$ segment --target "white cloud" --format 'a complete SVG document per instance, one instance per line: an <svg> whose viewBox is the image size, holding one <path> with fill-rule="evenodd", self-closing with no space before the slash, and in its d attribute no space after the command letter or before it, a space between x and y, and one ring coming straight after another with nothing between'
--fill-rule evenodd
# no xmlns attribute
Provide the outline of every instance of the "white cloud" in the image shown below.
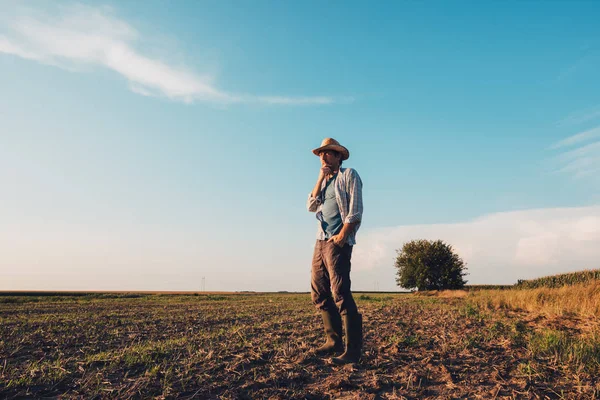
<svg viewBox="0 0 600 400"><path fill-rule="evenodd" d="M22 6L0 19L0 28L4 28L5 34L0 34L0 52L71 70L79 70L85 66L97 66L107 68L116 72L128 80L130 89L136 93L148 96L165 96L171 99L187 102L202 101L225 104L236 103L254 103L292 105L320 105L352 101L350 97L340 98L325 96L306 97L270 96L232 93L218 88L210 77L200 75L186 68L175 66L163 60L146 56L136 49L135 45L142 41L142 35L126 22L115 16L115 12L110 7L100 7L96 8L80 5L62 7L56 11L28 9Z"/></svg>
<svg viewBox="0 0 600 400"><path fill-rule="evenodd" d="M596 156L600 151L600 141L595 141L597 142L590 143L573 150L563 153L564 154L560 157L565 160L571 160L580 159L581 157L592 156Z"/></svg>
<svg viewBox="0 0 600 400"><path fill-rule="evenodd" d="M353 269L362 277L378 275L378 271L386 271L379 280L390 281L394 272L393 261L396 255L395 249L400 249L405 242L415 239L441 239L452 245L456 252L468 263L469 283L510 284L518 280L558 273L600 267L600 205L591 207L543 209L508 212L487 215L472 221L463 223L403 226L359 232L358 241L353 257Z"/></svg>
<svg viewBox="0 0 600 400"><path fill-rule="evenodd" d="M13 54L25 59L38 60L41 58L33 53L24 50L15 44L10 41L6 37L0 36L0 52L4 53Z"/></svg>
<svg viewBox="0 0 600 400"><path fill-rule="evenodd" d="M558 126L565 125L575 125L590 121L595 119L600 118L600 107L594 107L572 113L562 120L557 123Z"/></svg>
<svg viewBox="0 0 600 400"><path fill-rule="evenodd" d="M593 180L597 183L600 170L600 139L600 126L571 136L552 145L550 149L559 149L563 151L554 157L554 162L557 166L555 172L568 174L577 179L582 179Z"/></svg>
<svg viewBox="0 0 600 400"><path fill-rule="evenodd" d="M591 139L600 138L600 126L574 135L573 135L562 140L554 144L551 148L555 149L570 146L581 143L587 141Z"/></svg>

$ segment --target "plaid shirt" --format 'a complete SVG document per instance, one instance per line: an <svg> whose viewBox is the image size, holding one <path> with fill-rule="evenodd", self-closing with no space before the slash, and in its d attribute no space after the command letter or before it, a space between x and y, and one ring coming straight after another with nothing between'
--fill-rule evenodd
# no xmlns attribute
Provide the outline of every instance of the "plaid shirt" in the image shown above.
<svg viewBox="0 0 600 400"><path fill-rule="evenodd" d="M353 223L357 224L347 237L346 243L352 245L356 244L355 237L361 222L363 210L362 193L362 182L356 170L349 168L340 168L339 172L335 181L335 193L342 220L344 224ZM316 198L309 194L307 204L307 208L309 212L316 212L316 218L320 221L317 236L317 240L325 240L325 233L322 228L321 223L323 219L321 208L324 201L324 189L328 180L323 180L320 193Z"/></svg>

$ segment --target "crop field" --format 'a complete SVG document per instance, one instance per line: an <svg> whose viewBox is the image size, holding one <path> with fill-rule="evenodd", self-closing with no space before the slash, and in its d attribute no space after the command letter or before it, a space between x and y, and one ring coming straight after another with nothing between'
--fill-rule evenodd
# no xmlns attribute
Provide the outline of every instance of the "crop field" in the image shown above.
<svg viewBox="0 0 600 400"><path fill-rule="evenodd" d="M600 280L600 269L592 269L594 270L589 270L553 275L530 280L519 280L515 287L521 288L530 289L543 287L550 288L557 288L565 286L582 284Z"/></svg>
<svg viewBox="0 0 600 400"><path fill-rule="evenodd" d="M324 341L321 321L307 294L201 294L194 295L91 294L86 296L0 296L0 398L32 398L47 397L80 398L285 399L314 399L533 398L574 398L591 399L600 397L600 327L596 316L550 315L515 309L495 309L483 307L469 295L461 298L416 296L411 294L355 294L364 319L364 356L360 364L340 367L314 354L311 349Z"/></svg>

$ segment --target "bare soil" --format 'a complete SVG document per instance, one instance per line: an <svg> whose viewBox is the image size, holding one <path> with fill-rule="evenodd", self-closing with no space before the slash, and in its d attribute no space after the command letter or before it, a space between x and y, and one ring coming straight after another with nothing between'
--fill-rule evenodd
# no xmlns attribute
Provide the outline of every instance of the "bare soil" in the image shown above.
<svg viewBox="0 0 600 400"><path fill-rule="evenodd" d="M582 367L550 355L541 356L530 349L528 340L535 330L550 328L576 335L598 328L598 320L572 317L550 319L524 312L484 313L461 298L422 297L410 295L356 294L364 322L364 358L358 365L340 367L314 354L312 349L324 340L320 317L306 294L277 294L145 295L119 296L0 297L0 398L110 398L259 399L415 399L572 398L591 399L600 397L599 369Z"/></svg>

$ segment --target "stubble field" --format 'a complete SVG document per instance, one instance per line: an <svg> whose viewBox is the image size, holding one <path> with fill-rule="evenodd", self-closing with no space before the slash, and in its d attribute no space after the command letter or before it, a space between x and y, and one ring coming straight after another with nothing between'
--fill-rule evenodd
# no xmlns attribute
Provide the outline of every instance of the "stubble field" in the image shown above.
<svg viewBox="0 0 600 400"><path fill-rule="evenodd" d="M321 321L307 294L158 295L93 294L85 296L0 297L0 398L45 397L80 398L110 398L263 399L325 399L352 398L365 399L482 398L600 398L599 368L600 340L598 321L592 317L565 316L549 317L525 311L487 310L466 298L421 297L408 294L354 294L364 319L364 357L359 365L340 367L312 354L311 349L323 341Z"/></svg>

